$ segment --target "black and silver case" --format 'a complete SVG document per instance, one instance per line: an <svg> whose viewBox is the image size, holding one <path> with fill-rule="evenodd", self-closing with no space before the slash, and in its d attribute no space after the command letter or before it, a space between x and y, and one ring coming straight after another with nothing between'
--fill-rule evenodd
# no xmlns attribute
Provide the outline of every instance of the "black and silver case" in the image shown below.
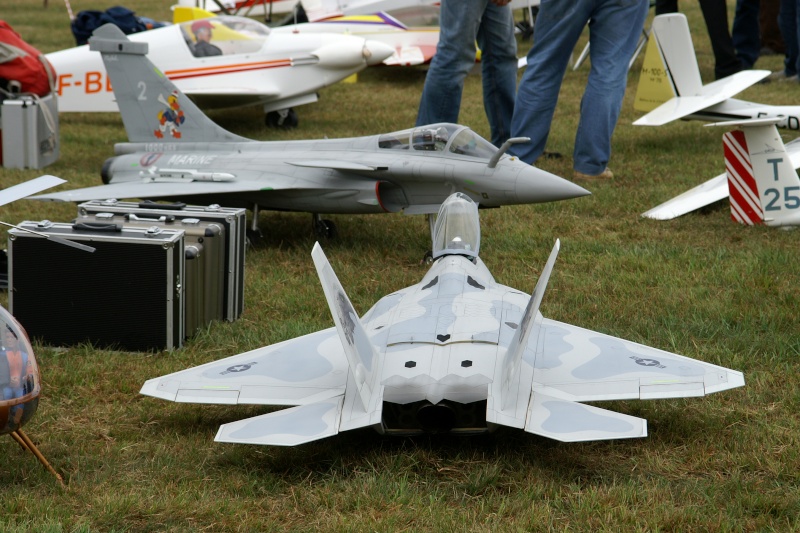
<svg viewBox="0 0 800 533"><path fill-rule="evenodd" d="M118 200L96 200L83 203L78 206L78 216L85 216L103 212L133 215L142 218L156 218L174 216L178 220L194 218L204 222L217 222L225 228L225 249L223 294L222 299L224 304L223 319L234 322L242 313L244 308L244 274L246 239L246 210L242 208L227 208L214 204L207 206L194 206L181 203L161 203L149 201L137 202L117 201Z"/></svg>
<svg viewBox="0 0 800 533"><path fill-rule="evenodd" d="M96 346L133 351L169 350L182 346L184 338L184 232L159 228L126 228L113 224L83 230L80 224L25 221L20 224L22 228L79 242L96 248L96 252L90 253L53 242L42 236L16 229L9 230L8 254L9 272L9 309L24 326L31 337L41 339L45 344L65 346L88 342Z"/></svg>

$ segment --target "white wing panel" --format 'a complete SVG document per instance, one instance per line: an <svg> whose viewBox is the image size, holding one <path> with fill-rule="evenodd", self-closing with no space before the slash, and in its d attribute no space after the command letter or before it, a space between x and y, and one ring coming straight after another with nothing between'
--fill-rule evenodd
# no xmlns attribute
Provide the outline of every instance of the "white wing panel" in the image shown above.
<svg viewBox="0 0 800 533"><path fill-rule="evenodd" d="M702 184L687 191L653 208L642 214L643 217L659 220L670 220L728 197L729 193L728 189L727 176L723 173Z"/></svg>
<svg viewBox="0 0 800 533"><path fill-rule="evenodd" d="M742 373L694 359L545 318L542 327L544 338L543 350L534 360L534 389L541 386L557 389L575 401L586 401L600 399L624 399L631 398L632 387L630 381L638 382L641 387L639 397L651 398L697 396L701 386L706 394L745 385Z"/></svg>
<svg viewBox="0 0 800 533"><path fill-rule="evenodd" d="M557 399L534 391L532 396L524 431L564 442L575 442L642 437L647 436L647 420L583 404Z"/></svg>
<svg viewBox="0 0 800 533"><path fill-rule="evenodd" d="M344 393L347 377L347 365L342 348L335 329L330 328L325 330L150 380L145 383L139 393L172 401L196 403L298 405Z"/></svg>
<svg viewBox="0 0 800 533"><path fill-rule="evenodd" d="M289 446L293 446L321 439L338 433L343 397L339 396L325 401L291 408L223 425L219 429L214 441L232 443Z"/></svg>

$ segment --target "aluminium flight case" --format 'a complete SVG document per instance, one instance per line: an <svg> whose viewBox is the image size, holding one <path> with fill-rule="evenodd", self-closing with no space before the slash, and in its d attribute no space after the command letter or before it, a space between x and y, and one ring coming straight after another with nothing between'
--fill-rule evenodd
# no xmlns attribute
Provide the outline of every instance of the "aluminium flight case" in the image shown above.
<svg viewBox="0 0 800 533"><path fill-rule="evenodd" d="M174 216L178 219L189 218L196 218L202 221L217 222L224 226L226 235L225 280L223 290L223 301L225 305L224 320L234 321L242 314L244 306L244 274L246 239L246 210L242 208L227 208L214 204L207 206L193 206L180 203L159 203L151 201L135 202L127 202L110 199L89 201L78 205L78 216L84 216L91 213L108 212L118 214L133 214L140 217L148 217Z"/></svg>
<svg viewBox="0 0 800 533"><path fill-rule="evenodd" d="M184 290L185 300L185 331L187 338L196 333L198 329L206 327L212 320L223 320L225 308L223 299L225 278L224 265L226 254L225 246L226 242L224 226L217 222L200 221L196 218L176 219L175 215L163 215L156 218L147 218L134 214L117 214L106 212L98 212L80 216L74 221L84 224L121 224L125 227L145 227L157 226L167 229L184 231L186 267Z"/></svg>
<svg viewBox="0 0 800 533"><path fill-rule="evenodd" d="M157 228L123 228L115 225L104 230L84 230L70 223L35 222L27 221L20 224L21 228L89 244L97 249L91 253L58 244L38 235L15 229L9 231L8 253L9 259L9 307L31 336L51 345L72 345L88 341L94 345L132 351L144 351L180 348L184 338L184 305L182 294L184 279L184 232Z"/></svg>

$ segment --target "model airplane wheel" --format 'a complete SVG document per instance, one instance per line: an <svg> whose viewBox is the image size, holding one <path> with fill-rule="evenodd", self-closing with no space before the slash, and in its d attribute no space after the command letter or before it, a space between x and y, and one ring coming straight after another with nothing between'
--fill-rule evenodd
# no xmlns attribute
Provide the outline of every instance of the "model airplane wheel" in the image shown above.
<svg viewBox="0 0 800 533"><path fill-rule="evenodd" d="M314 227L315 234L318 239L326 239L330 240L336 238L338 235L338 231L334 222L328 219L321 219L315 222Z"/></svg>
<svg viewBox="0 0 800 533"><path fill-rule="evenodd" d="M292 129L298 126L299 122L297 114L292 108L269 112L265 116L265 123L267 127L272 128Z"/></svg>
<svg viewBox="0 0 800 533"><path fill-rule="evenodd" d="M430 251L429 249L424 255L420 263L421 265L428 266L432 265L434 260L431 249Z"/></svg>

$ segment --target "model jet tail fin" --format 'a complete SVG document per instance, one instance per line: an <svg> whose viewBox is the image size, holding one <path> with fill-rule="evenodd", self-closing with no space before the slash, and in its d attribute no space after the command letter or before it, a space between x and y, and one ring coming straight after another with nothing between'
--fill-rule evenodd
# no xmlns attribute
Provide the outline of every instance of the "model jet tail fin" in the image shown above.
<svg viewBox="0 0 800 533"><path fill-rule="evenodd" d="M732 219L742 224L751 225L763 223L771 226L800 225L800 181L776 126L780 118L743 121L725 124L740 126L741 130L726 132L723 136L723 143Z"/></svg>
<svg viewBox="0 0 800 533"><path fill-rule="evenodd" d="M96 30L89 41L91 50L100 52L109 77L128 137L131 142L238 142L249 140L224 130L212 121L185 95L146 57L147 43L130 41L118 27L112 24L105 24Z"/></svg>
<svg viewBox="0 0 800 533"><path fill-rule="evenodd" d="M372 344L359 318L336 275L326 257L319 243L316 242L311 254L314 262L340 338L355 384L363 408L366 413L374 412L377 408L374 404L381 397L377 390L379 373L378 369L379 361Z"/></svg>

